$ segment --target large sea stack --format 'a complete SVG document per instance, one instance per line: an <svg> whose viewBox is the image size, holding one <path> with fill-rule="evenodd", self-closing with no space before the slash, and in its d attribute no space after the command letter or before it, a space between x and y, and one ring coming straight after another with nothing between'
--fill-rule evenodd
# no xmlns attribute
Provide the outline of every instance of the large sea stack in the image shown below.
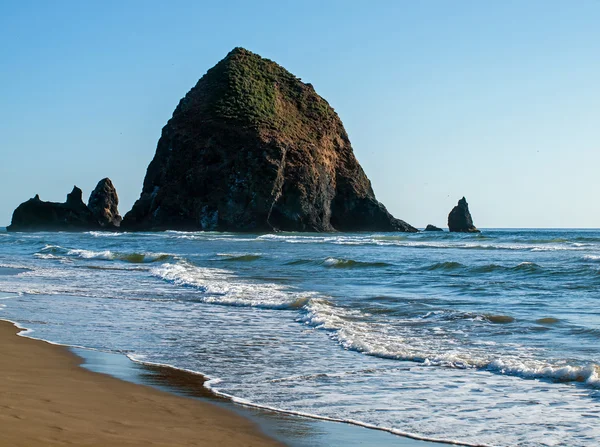
<svg viewBox="0 0 600 447"><path fill-rule="evenodd" d="M162 230L166 229L236 231L418 231L410 225L393 217L375 197L369 180L355 157L347 134L340 119L330 105L317 94L311 84L306 84L277 64L242 48L236 48L205 74L180 102L162 132L155 155L147 170L140 198L126 215L121 227L128 230Z"/></svg>
<svg viewBox="0 0 600 447"><path fill-rule="evenodd" d="M479 233L480 231L474 226L473 222L466 199L463 197L451 211L448 216L448 226L450 231L454 232Z"/></svg>

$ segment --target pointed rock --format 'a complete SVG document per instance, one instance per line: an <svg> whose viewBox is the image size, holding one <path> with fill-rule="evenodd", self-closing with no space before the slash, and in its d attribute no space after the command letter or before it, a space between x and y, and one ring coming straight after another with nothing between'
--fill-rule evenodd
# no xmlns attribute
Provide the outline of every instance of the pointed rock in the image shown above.
<svg viewBox="0 0 600 447"><path fill-rule="evenodd" d="M121 223L122 219L118 211L118 196L115 188L112 182L109 178L103 178L97 185L90 195L88 202L88 207L98 222L102 227L111 228L119 227Z"/></svg>
<svg viewBox="0 0 600 447"><path fill-rule="evenodd" d="M72 193L67 194L66 204L67 204L74 208L78 208L85 207L85 205L82 199L83 195L82 190L76 186L74 186L72 191L70 192Z"/></svg>
<svg viewBox="0 0 600 447"><path fill-rule="evenodd" d="M242 48L236 48L206 73L181 101L163 130L153 159L148 167L140 198L123 220L122 228L138 230L151 229L215 230L226 231L417 231L414 227L393 217L375 197L371 184L356 158L341 120L333 109L314 89L277 64Z"/></svg>
<svg viewBox="0 0 600 447"><path fill-rule="evenodd" d="M89 209L82 201L82 191L78 187L74 186L72 192L67 195L67 201L62 203L40 201L39 195L19 205L13 213L11 225L6 229L9 231L85 231L99 229L100 226Z"/></svg>
<svg viewBox="0 0 600 447"><path fill-rule="evenodd" d="M476 233L481 232L474 226L473 222L466 199L463 197L451 211L448 216L448 225L450 232L461 232Z"/></svg>

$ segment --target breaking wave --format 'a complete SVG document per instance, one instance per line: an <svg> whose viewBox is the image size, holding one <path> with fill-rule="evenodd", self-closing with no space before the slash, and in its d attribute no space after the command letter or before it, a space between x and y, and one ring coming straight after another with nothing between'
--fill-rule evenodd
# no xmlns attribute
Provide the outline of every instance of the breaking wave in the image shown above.
<svg viewBox="0 0 600 447"><path fill-rule="evenodd" d="M340 308L323 299L312 299L306 306L306 313L299 317L299 321L310 326L330 332L330 337L336 341L345 349L353 350L364 354L388 359L417 362L430 366L465 369L478 369L504 375L516 376L526 379L542 379L558 382L577 382L593 388L600 388L600 366L593 363L581 365L570 364L562 360L545 361L527 356L527 350L518 346L513 346L502 354L491 354L488 345L478 345L458 347L446 335L440 339L429 337L415 329L414 324L408 320L403 326L393 326L377 322L369 322L369 315L356 309ZM434 314L453 319L467 319L484 324L507 324L516 321L512 316L486 314L482 315L450 312L449 316L443 312L430 312L424 318L430 317Z"/></svg>
<svg viewBox="0 0 600 447"><path fill-rule="evenodd" d="M439 262L425 268L425 270L434 271L440 270L447 271L452 271L464 268L466 267L462 264L458 262Z"/></svg>
<svg viewBox="0 0 600 447"><path fill-rule="evenodd" d="M152 269L151 273L156 277L180 286L192 287L200 291L199 300L207 303L237 306L247 306L274 309L299 309L306 305L315 294L311 292L298 292L278 284L260 283L243 280L228 270L213 268L199 267L185 261L174 263L166 263Z"/></svg>
<svg viewBox="0 0 600 447"><path fill-rule="evenodd" d="M217 256L221 257L223 261L246 262L254 261L259 259L263 256L261 254L249 253L239 254L217 253Z"/></svg>
<svg viewBox="0 0 600 447"><path fill-rule="evenodd" d="M165 261L173 258L171 254L161 253L139 252L128 253L114 252L109 250L97 251L82 249L70 249L54 245L47 245L34 255L41 259L60 259L63 257L68 257L89 260L93 260L120 261L132 263L148 263Z"/></svg>

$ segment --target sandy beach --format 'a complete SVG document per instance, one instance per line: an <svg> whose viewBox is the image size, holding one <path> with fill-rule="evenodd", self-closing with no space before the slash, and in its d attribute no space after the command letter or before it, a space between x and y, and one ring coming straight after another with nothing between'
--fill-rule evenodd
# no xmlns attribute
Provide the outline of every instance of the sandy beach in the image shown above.
<svg viewBox="0 0 600 447"><path fill-rule="evenodd" d="M0 371L0 444L14 446L53 446L57 445L104 446L274 446L281 445L261 433L253 423L234 413L206 402L176 396L148 387L125 382L80 368L81 359L65 348L40 341L17 336L19 329L9 322L0 321L0 357L2 361Z"/></svg>

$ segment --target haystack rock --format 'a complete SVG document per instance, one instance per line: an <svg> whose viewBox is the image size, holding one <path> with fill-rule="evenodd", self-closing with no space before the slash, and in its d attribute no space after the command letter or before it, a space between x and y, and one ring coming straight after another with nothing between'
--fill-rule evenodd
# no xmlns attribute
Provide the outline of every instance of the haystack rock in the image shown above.
<svg viewBox="0 0 600 447"><path fill-rule="evenodd" d="M452 209L448 216L448 227L451 232L456 232L479 233L480 231L474 226L473 222L466 199L464 197L458 201L458 205Z"/></svg>
<svg viewBox="0 0 600 447"><path fill-rule="evenodd" d="M91 194L88 201L88 207L100 225L106 228L115 228L120 226L122 219L118 211L118 196L115 188L112 182L109 178L103 178L97 185Z"/></svg>
<svg viewBox="0 0 600 447"><path fill-rule="evenodd" d="M277 64L242 48L236 48L205 74L180 102L163 130L153 159L148 167L140 198L124 218L121 228L136 230L162 230L166 229L236 231L418 231L410 225L393 217L375 197L371 184L357 160L341 121L330 105L316 93L312 85L304 83Z"/></svg>
<svg viewBox="0 0 600 447"><path fill-rule="evenodd" d="M100 229L100 225L92 213L82 200L82 191L75 185L72 192L67 195L67 199L65 203L48 202L40 200L39 195L19 205L13 213L11 225L6 229L9 231L84 231Z"/></svg>
<svg viewBox="0 0 600 447"><path fill-rule="evenodd" d="M444 230L431 224L428 224L424 231L433 232L440 232L444 231Z"/></svg>

